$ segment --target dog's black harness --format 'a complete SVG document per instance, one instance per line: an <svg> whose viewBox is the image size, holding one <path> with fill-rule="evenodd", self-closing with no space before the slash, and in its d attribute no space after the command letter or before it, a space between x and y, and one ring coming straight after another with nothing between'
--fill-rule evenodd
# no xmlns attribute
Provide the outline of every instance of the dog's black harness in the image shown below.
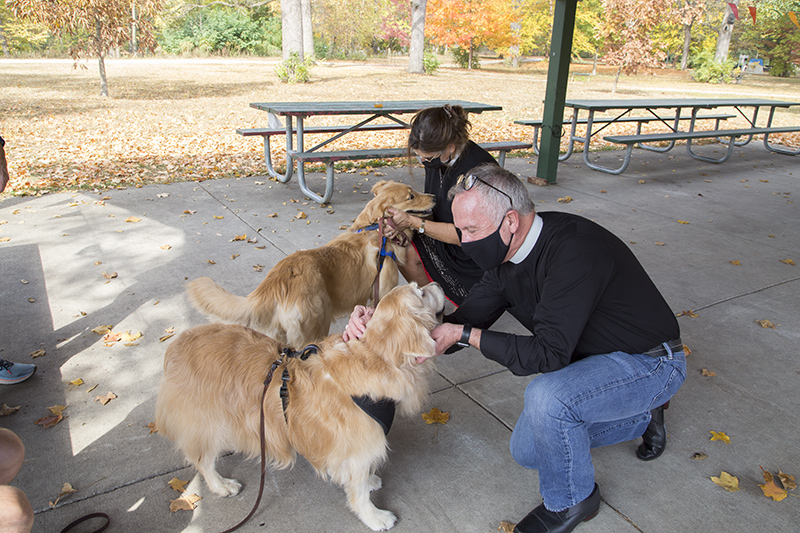
<svg viewBox="0 0 800 533"><path fill-rule="evenodd" d="M380 425L386 435L389 431L393 422L395 411L395 402L390 399L373 400L367 396L351 396L355 404ZM283 362L285 358L299 358L305 361L310 355L318 353L319 347L311 343L300 351L293 351L287 347L281 351L281 356L273 365L274 368L269 372L272 374L275 368ZM280 395L285 419L288 424L287 411L289 399L288 388L288 384L291 379L288 368L285 368L282 374L282 382L280 390Z"/></svg>

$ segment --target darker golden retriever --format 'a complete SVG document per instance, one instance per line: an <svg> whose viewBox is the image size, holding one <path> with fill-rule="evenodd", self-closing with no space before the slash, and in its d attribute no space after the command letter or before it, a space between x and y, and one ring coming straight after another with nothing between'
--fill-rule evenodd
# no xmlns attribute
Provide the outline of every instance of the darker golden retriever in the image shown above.
<svg viewBox="0 0 800 533"><path fill-rule="evenodd" d="M350 229L319 248L299 251L291 254L276 264L256 289L245 297L232 294L207 277L198 278L188 283L188 293L195 306L203 312L228 322L239 324L253 328L293 347L299 347L325 337L333 320L350 312L355 305L365 305L372 296L372 286L378 272L377 262L381 246L381 237L378 232L363 230L385 216L388 207L415 213L427 213L434 205L433 195L417 193L410 186L392 181L381 181L372 187L374 197L361 212ZM397 285L399 276L396 261L386 259L380 274L380 298ZM386 245L386 253L393 255L398 263L405 263L405 248L389 240Z"/></svg>

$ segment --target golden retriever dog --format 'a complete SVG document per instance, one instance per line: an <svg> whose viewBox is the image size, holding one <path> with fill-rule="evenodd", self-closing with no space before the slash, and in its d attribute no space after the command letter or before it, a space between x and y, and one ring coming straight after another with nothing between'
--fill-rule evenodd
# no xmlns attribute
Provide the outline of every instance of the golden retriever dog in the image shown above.
<svg viewBox="0 0 800 533"><path fill-rule="evenodd" d="M365 305L372 297L373 283L378 273L378 259L381 247L381 236L375 231L364 229L384 218L387 207L417 214L427 214L435 203L433 195L417 193L410 186L392 181L380 181L371 188L375 197L368 202L349 230L319 248L295 252L278 262L254 291L245 297L232 294L207 277L202 277L189 282L187 288L190 299L199 310L226 322L239 324L255 329L291 346L298 347L326 337L332 321L351 312L355 305ZM399 275L396 262L404 265L406 254L404 247L387 239L386 253L394 255L396 261L385 257L379 280L379 299L398 284Z"/></svg>
<svg viewBox="0 0 800 533"><path fill-rule="evenodd" d="M414 283L393 288L379 303L361 339L346 341L334 334L318 343L316 352L304 359L285 356L273 375L261 407L264 382L273 362L278 360L284 344L251 329L236 325L211 324L195 327L180 334L167 349L156 409L156 426L161 434L169 437L199 471L212 491L223 496L237 495L242 485L236 480L222 478L215 469L216 456L227 450L258 457L260 453L259 416L263 406L265 418L265 449L270 465L279 469L293 465L297 452L305 457L321 476L343 486L351 509L370 528L377 531L391 528L397 520L391 512L374 507L368 494L382 486L376 471L387 459L386 428L358 405L356 400L392 401L401 415L418 414L428 393L428 382L433 369L434 342L430 334L444 305L444 293L436 282L420 288ZM288 370L287 404L284 411L280 392L284 369Z"/></svg>

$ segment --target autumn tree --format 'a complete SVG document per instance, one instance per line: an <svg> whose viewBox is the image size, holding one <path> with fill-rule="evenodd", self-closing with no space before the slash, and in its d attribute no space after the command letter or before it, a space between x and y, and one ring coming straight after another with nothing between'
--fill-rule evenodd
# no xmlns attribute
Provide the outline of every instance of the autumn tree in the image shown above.
<svg viewBox="0 0 800 533"><path fill-rule="evenodd" d="M679 12L680 21L682 26L683 34L683 43L680 69L683 70L687 69L692 37L692 30L695 23L702 19L702 17L706 10L706 3L702 0L683 0L684 4L680 7Z"/></svg>
<svg viewBox="0 0 800 533"><path fill-rule="evenodd" d="M672 5L670 0L603 0L605 22L601 29L601 34L605 41L605 58L608 63L619 67L612 92L616 90L617 83L620 73L634 74L645 68L658 67L659 61L664 59L664 54L655 47L652 38L652 31L660 22L663 17L669 17Z"/></svg>
<svg viewBox="0 0 800 533"><path fill-rule="evenodd" d="M411 15L411 30L409 48L409 62L408 71L412 73L424 73L424 60L425 27L427 0L411 0L411 6L412 10Z"/></svg>
<svg viewBox="0 0 800 533"><path fill-rule="evenodd" d="M425 30L426 34L432 43L449 46L457 46L468 51L469 57L468 65L471 69L476 50L483 45L504 53L514 44L518 44L512 31L512 24L515 20L515 13L512 3L505 0L428 0Z"/></svg>
<svg viewBox="0 0 800 533"><path fill-rule="evenodd" d="M72 0L68 1L16 0L7 0L7 4L14 12L15 16L25 18L44 25L56 35L68 35L74 38L74 44L70 52L75 61L84 54L98 57L102 96L108 96L108 86L105 67L105 57L110 49L131 42L132 18L131 2L124 0ZM161 10L162 0L135 0L137 8L136 26L138 30L137 38L139 46L152 51L156 46L152 22Z"/></svg>
<svg viewBox="0 0 800 533"><path fill-rule="evenodd" d="M730 6L726 2L725 10L719 32L715 56L715 61L718 63L724 63L728 58L730 43L736 21L734 14ZM732 2L738 9L739 0L732 0Z"/></svg>

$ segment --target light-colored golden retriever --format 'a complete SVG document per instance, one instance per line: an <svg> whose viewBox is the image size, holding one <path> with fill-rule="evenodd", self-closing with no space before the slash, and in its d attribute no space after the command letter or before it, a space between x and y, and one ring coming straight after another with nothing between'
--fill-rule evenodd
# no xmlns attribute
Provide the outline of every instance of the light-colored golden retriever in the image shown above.
<svg viewBox="0 0 800 533"><path fill-rule="evenodd" d="M397 519L391 512L374 507L368 493L381 487L381 479L374 473L387 459L387 440L382 426L355 403L355 397L394 401L400 415L418 414L428 392L428 382L433 369L434 342L430 334L444 305L444 293L436 282L420 288L414 283L395 288L380 301L361 339L344 342L339 334L318 342L318 352L305 359L287 358L275 371L264 401L266 453L272 467L283 468L293 465L297 453L302 454L323 478L330 479L344 487L350 507L367 526L377 531L391 528ZM210 324L193 328L179 335L165 352L164 370L157 401L156 425L160 433L170 438L200 472L213 492L223 496L236 495L242 486L235 480L222 478L215 469L216 456L225 451L241 452L253 457L260 455L259 412L265 378L284 345L251 329L236 325ZM279 395L284 367L289 371L287 407L285 413Z"/></svg>
<svg viewBox="0 0 800 533"><path fill-rule="evenodd" d="M372 297L372 287L378 271L377 264L382 239L377 231L359 231L377 222L390 206L403 211L420 214L428 213L435 203L433 195L418 193L407 185L391 181L380 181L372 187L373 197L358 216L350 229L319 248L295 252L278 262L254 291L245 297L232 294L205 276L189 282L187 288L190 299L199 310L227 322L239 324L253 328L293 347L299 347L326 337L332 321L351 312L355 305L365 305ZM399 276L396 262L387 257L381 270L379 299L397 285ZM406 249L389 240L385 252L394 254L398 263L405 264Z"/></svg>

